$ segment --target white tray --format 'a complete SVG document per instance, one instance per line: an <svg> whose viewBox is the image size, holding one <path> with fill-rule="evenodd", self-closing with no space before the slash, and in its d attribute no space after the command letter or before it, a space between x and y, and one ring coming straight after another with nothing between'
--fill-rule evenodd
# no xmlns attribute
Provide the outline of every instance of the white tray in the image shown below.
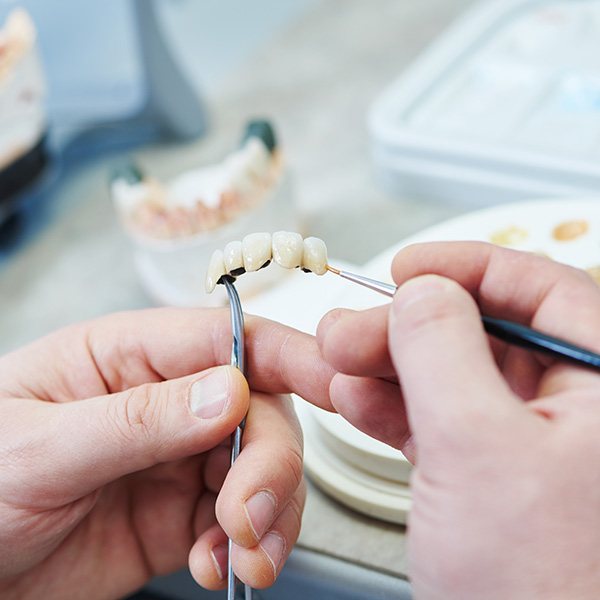
<svg viewBox="0 0 600 600"><path fill-rule="evenodd" d="M402 76L373 103L368 116L373 158L379 178L391 193L476 205L559 196L582 196L594 194L600 187L600 0L492 0L480 3L455 24Z"/></svg>

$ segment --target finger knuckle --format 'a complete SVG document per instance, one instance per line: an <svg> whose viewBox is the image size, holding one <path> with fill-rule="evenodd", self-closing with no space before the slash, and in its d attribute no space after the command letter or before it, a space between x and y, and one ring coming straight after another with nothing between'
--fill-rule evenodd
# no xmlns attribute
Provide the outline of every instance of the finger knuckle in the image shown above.
<svg viewBox="0 0 600 600"><path fill-rule="evenodd" d="M156 431L161 421L161 406L165 405L162 399L162 386L146 384L126 392L120 399L113 403L113 413L110 418L116 426L119 434L126 442L137 441L147 442L157 437Z"/></svg>
<svg viewBox="0 0 600 600"><path fill-rule="evenodd" d="M298 536L301 528L303 512L303 502L298 498L294 497L290 502L287 510L289 511L292 521L292 528L293 534L296 538Z"/></svg>
<svg viewBox="0 0 600 600"><path fill-rule="evenodd" d="M301 484L303 480L303 455L301 447L299 444L295 444L282 454L282 458L287 474L292 482L294 489L297 489Z"/></svg>

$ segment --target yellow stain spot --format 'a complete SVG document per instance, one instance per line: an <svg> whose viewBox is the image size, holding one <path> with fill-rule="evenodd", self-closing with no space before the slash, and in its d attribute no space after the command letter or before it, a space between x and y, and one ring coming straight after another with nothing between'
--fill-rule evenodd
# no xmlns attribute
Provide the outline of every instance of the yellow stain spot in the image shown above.
<svg viewBox="0 0 600 600"><path fill-rule="evenodd" d="M490 241L496 245L505 246L515 246L525 241L529 237L528 231L522 228L513 225L493 233L490 237Z"/></svg>
<svg viewBox="0 0 600 600"><path fill-rule="evenodd" d="M553 231L552 235L555 240L563 242L575 240L575 239L584 235L588 232L589 228L588 222L584 220L575 220L571 221L566 221L556 226Z"/></svg>

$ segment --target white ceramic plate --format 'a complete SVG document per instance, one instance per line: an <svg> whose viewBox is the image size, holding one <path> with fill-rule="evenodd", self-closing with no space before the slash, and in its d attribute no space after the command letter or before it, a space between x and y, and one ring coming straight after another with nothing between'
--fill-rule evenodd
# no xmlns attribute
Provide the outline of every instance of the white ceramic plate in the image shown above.
<svg viewBox="0 0 600 600"><path fill-rule="evenodd" d="M405 240L383 252L364 267L363 271L373 277L378 277L389 280L391 263L394 256L400 249L410 244L432 241L445 241L474 240L491 242L512 228L524 231L528 236L515 244L503 244L519 250L543 253L555 260L584 269L600 265L600 197L587 199L566 199L525 202L489 208L471 213L445 222L427 229ZM570 241L559 241L552 234L557 226L572 221L585 221L589 227L587 233Z"/></svg>
<svg viewBox="0 0 600 600"><path fill-rule="evenodd" d="M297 399L296 408L301 421L305 438L305 467L315 483L327 493L342 503L364 514L398 524L404 524L411 505L410 491L408 485L382 478L349 464L343 455L331 450L323 440L309 406L303 400Z"/></svg>

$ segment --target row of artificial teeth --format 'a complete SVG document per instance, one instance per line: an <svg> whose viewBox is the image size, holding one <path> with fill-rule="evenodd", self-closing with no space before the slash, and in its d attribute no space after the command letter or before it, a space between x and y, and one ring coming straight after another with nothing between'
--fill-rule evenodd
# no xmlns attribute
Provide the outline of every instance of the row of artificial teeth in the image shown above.
<svg viewBox="0 0 600 600"><path fill-rule="evenodd" d="M206 293L211 293L223 276L236 277L246 272L256 271L269 265L272 260L284 268L290 269L299 267L308 272L312 272L318 275L323 275L327 270L327 251L325 243L321 239L314 237L303 239L299 233L279 231L273 234L265 233L255 233L247 235L242 241L234 241L227 244L223 251L217 250L213 253L209 265L206 280Z"/></svg>

